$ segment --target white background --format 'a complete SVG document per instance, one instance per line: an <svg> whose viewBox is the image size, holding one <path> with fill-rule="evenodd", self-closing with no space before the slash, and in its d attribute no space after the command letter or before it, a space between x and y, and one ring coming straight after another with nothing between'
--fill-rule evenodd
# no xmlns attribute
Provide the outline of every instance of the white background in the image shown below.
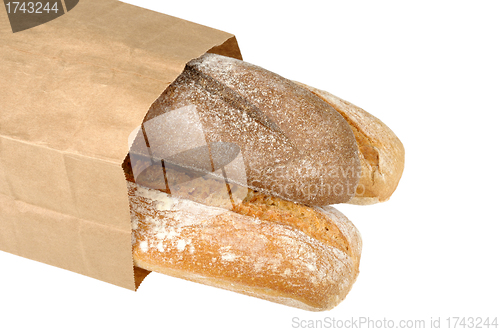
<svg viewBox="0 0 500 332"><path fill-rule="evenodd" d="M364 243L359 278L345 301L329 312L311 313L157 274L151 274L136 293L77 274L5 253L0 251L0 330L40 331L50 329L56 331L196 331L216 330L223 331L293 331L294 316L304 325L309 320L369 318L373 320L424 320L428 329L430 318L441 318L441 328L446 327L446 317L500 317L499 266L499 158L500 26L498 1L245 1L141 1L128 2L235 34L245 60L291 78L328 91L365 109L381 119L399 136L406 149L406 166L400 185L389 202L372 206L337 206L360 230Z"/></svg>

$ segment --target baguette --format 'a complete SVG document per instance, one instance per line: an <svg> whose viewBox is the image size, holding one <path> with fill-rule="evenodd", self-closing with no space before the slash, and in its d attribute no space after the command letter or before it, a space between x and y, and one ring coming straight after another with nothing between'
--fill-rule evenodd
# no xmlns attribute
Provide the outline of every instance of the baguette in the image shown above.
<svg viewBox="0 0 500 332"><path fill-rule="evenodd" d="M174 171L176 175L171 177L171 190L177 187L176 197L163 191L144 187L132 181L128 182L133 234L133 257L135 265L144 269L240 293L278 303L311 311L329 310L343 300L351 288L358 274L361 250L361 238L357 230L349 220L333 207L314 208L287 201L234 185L226 192L218 179L205 176L192 178L181 172ZM148 168L143 174L153 179L161 178L161 165ZM228 199L227 192L233 192L232 200Z"/></svg>

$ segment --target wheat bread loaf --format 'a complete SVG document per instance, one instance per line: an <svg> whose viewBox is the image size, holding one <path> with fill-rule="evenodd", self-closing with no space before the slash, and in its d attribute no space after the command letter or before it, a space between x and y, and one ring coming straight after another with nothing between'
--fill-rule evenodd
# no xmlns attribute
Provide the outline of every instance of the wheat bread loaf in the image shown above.
<svg viewBox="0 0 500 332"><path fill-rule="evenodd" d="M263 194L247 188L233 185L228 188L219 179L208 176L194 177L176 170L171 177L171 190L176 192L175 197L164 190L147 188L132 181L128 182L133 234L133 257L135 265L144 269L220 288L311 311L329 310L343 300L351 288L358 275L361 250L361 237L352 223L337 210L332 207L310 207ZM153 181L161 181L162 166L154 165L144 172Z"/></svg>

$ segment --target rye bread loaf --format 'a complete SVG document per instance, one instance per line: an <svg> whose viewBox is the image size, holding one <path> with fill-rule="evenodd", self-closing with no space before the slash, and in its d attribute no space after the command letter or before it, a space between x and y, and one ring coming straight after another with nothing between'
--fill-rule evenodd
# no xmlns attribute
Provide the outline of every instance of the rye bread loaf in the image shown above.
<svg viewBox="0 0 500 332"><path fill-rule="evenodd" d="M144 120L142 131L145 144L137 139L131 149L131 155L149 155L155 160L163 160L169 163L207 172L217 171L217 161L232 149L235 155L241 152L245 175L234 179L228 173L227 180L273 196L304 204L320 206L348 201L354 196L360 176L360 164L355 137L347 121L329 104L308 90L283 77L251 64L235 59L213 54L207 54L188 63L184 71L152 105ZM171 114L189 114L187 124L183 125L178 121L168 120ZM202 134L196 136L192 128ZM198 142L188 144L189 139Z"/></svg>

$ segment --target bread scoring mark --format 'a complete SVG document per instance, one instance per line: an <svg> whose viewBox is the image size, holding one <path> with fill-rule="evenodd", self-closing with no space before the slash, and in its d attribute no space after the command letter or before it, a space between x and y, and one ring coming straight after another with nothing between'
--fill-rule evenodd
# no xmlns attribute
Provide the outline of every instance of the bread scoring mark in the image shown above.
<svg viewBox="0 0 500 332"><path fill-rule="evenodd" d="M218 97L233 108L241 112L245 115L247 115L261 125L268 128L272 131L282 133L280 128L268 117L262 111L224 84L210 76L205 74L199 70L192 64L188 64L182 74L186 76L187 79L192 81L199 85L205 90L211 94Z"/></svg>
<svg viewBox="0 0 500 332"><path fill-rule="evenodd" d="M375 185L375 174L377 173L381 175L379 167L380 157L378 148L374 144L369 136L348 116L341 107L332 106L343 116L350 126L354 134L356 141L358 145L359 156L367 163L370 170L370 174L366 174L366 177L370 179L371 183L371 187ZM339 103L344 102L345 108L347 105L344 101L339 99ZM370 194L364 192L361 194ZM318 94L319 98L322 96ZM368 188L364 188L365 190Z"/></svg>
<svg viewBox="0 0 500 332"><path fill-rule="evenodd" d="M335 110L339 112L349 124L355 136L359 150L358 152L363 165L363 173L356 192L356 196L351 199L350 203L363 205L376 203L386 201L392 194L396 188L403 171L404 165L404 148L401 142L392 130L376 117L351 103L335 96L325 91L311 87L299 82L296 82L321 98L331 105Z"/></svg>
<svg viewBox="0 0 500 332"><path fill-rule="evenodd" d="M310 236L335 246L346 252L350 252L348 241L346 239L339 230L336 225L331 223L324 215L310 207L302 206L298 209L295 203L271 196L267 195L251 190L250 189L247 196L241 203L237 205L233 211L241 214L258 218L263 221L278 223L288 225L301 231Z"/></svg>

